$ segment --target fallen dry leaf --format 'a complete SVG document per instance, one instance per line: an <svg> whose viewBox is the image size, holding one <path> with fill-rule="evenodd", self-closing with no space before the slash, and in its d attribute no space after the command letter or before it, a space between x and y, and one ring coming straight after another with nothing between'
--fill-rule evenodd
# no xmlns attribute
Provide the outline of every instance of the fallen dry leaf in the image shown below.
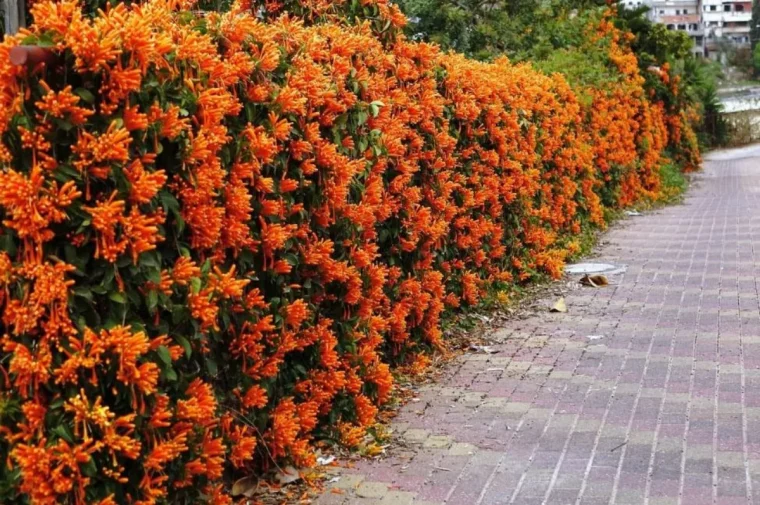
<svg viewBox="0 0 760 505"><path fill-rule="evenodd" d="M248 497L253 496L254 492L258 485L258 480L253 477L244 477L234 482L231 492L232 496L240 496L242 495Z"/></svg>
<svg viewBox="0 0 760 505"><path fill-rule="evenodd" d="M607 278L603 275L584 275L579 282L585 286L598 287L607 286L609 283Z"/></svg>
<svg viewBox="0 0 760 505"><path fill-rule="evenodd" d="M297 481L301 479L300 473L297 469L292 466L286 466L279 472L275 475L275 479L282 485L292 483Z"/></svg>
<svg viewBox="0 0 760 505"><path fill-rule="evenodd" d="M565 313L569 312L568 311L565 301L563 297L560 297L555 303L551 309L551 312Z"/></svg>

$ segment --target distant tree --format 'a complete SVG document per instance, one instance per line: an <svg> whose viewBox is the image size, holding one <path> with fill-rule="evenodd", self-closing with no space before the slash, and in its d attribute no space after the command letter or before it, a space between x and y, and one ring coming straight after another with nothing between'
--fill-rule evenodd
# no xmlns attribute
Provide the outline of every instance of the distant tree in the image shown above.
<svg viewBox="0 0 760 505"><path fill-rule="evenodd" d="M750 23L750 38L753 55L753 65L755 78L760 75L760 54L758 54L758 47L760 47L760 1L754 0L752 8L752 17Z"/></svg>
<svg viewBox="0 0 760 505"><path fill-rule="evenodd" d="M644 6L631 9L625 7L621 4L615 24L622 29L630 32L636 37L632 43L632 48L639 58L640 66L645 68L651 65L660 65L670 60L687 58L691 53L693 42L686 32L675 30L668 30L662 23L655 23L647 17L648 7Z"/></svg>
<svg viewBox="0 0 760 505"><path fill-rule="evenodd" d="M409 34L413 37L438 43L445 49L452 49L480 59L487 59L504 54L514 59L525 59L530 54L567 45L563 37L567 35L563 27L577 12L592 6L603 6L607 0L399 0L399 4L410 19Z"/></svg>

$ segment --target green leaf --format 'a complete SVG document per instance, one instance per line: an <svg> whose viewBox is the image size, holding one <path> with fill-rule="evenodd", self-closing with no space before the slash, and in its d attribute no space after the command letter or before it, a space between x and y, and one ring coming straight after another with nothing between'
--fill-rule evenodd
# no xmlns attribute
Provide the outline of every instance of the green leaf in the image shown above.
<svg viewBox="0 0 760 505"><path fill-rule="evenodd" d="M0 235L0 250L4 251L11 256L15 256L17 248L13 237L10 233L4 233Z"/></svg>
<svg viewBox="0 0 760 505"><path fill-rule="evenodd" d="M207 357L205 360L205 364L208 372L213 376L216 376L218 372L218 366L215 360L212 359Z"/></svg>
<svg viewBox="0 0 760 505"><path fill-rule="evenodd" d="M208 273L211 269L211 262L210 260L206 260L201 267L201 273L204 275L208 274Z"/></svg>
<svg viewBox="0 0 760 505"><path fill-rule="evenodd" d="M77 287L72 290L75 296L78 296L86 299L90 301L94 300L93 299L92 291L87 287L81 286L83 287Z"/></svg>
<svg viewBox="0 0 760 505"><path fill-rule="evenodd" d="M201 281L198 277L194 277L192 278L191 278L190 282L192 293L196 294L200 292L201 286Z"/></svg>
<svg viewBox="0 0 760 505"><path fill-rule="evenodd" d="M167 211L171 211L178 212L180 209L179 201L170 193L166 191L161 191L160 195L160 199L162 204Z"/></svg>
<svg viewBox="0 0 760 505"><path fill-rule="evenodd" d="M67 132L72 130L75 126L74 124L67 120L57 118L53 121L57 124L58 127Z"/></svg>
<svg viewBox="0 0 760 505"><path fill-rule="evenodd" d="M379 114L380 108L384 106L385 104L381 101L377 100L370 103L370 110L373 116L373 117L377 117Z"/></svg>
<svg viewBox="0 0 760 505"><path fill-rule="evenodd" d="M174 305L171 310L172 312L172 317L171 319L173 324L176 325L180 324L188 320L190 316L190 311L186 306L182 305Z"/></svg>
<svg viewBox="0 0 760 505"><path fill-rule="evenodd" d="M81 178L81 174L73 167L69 165L62 164L57 166L56 173L63 174L71 178L77 179L77 180Z"/></svg>
<svg viewBox="0 0 760 505"><path fill-rule="evenodd" d="M50 403L49 406L49 410L57 410L62 408L66 400L63 398L58 398Z"/></svg>
<svg viewBox="0 0 760 505"><path fill-rule="evenodd" d="M55 426L51 431L56 435L61 438L70 443L75 443L73 435L69 429L68 425L66 423L62 423Z"/></svg>
<svg viewBox="0 0 760 505"><path fill-rule="evenodd" d="M121 304L126 304L126 299L123 293L117 292L112 292L109 296L110 299L115 302Z"/></svg>
<svg viewBox="0 0 760 505"><path fill-rule="evenodd" d="M80 463L80 465L84 474L89 477L94 477L98 475L98 470L94 460L91 456L85 463Z"/></svg>
<svg viewBox="0 0 760 505"><path fill-rule="evenodd" d="M158 304L158 294L155 290L151 290L148 294L146 298L146 304L149 311L154 312Z"/></svg>
<svg viewBox="0 0 760 505"><path fill-rule="evenodd" d="M40 47L51 47L55 46L55 42L50 34L43 34L39 36L37 40L36 45Z"/></svg>
<svg viewBox="0 0 760 505"><path fill-rule="evenodd" d="M78 88L73 91L77 95L85 102L91 105L95 103L95 97L92 92L84 88Z"/></svg>
<svg viewBox="0 0 760 505"><path fill-rule="evenodd" d="M170 365L172 362L171 355L167 347L162 345L157 348L157 353L159 357L165 364Z"/></svg>
<svg viewBox="0 0 760 505"><path fill-rule="evenodd" d="M160 268L160 262L158 258L158 254L154 251L150 251L142 254L139 259L139 263L141 267L145 266L146 267Z"/></svg>
<svg viewBox="0 0 760 505"><path fill-rule="evenodd" d="M186 358L190 358L192 354L192 347L188 339L182 336L176 336L175 338L178 342L183 348L185 352Z"/></svg>
<svg viewBox="0 0 760 505"><path fill-rule="evenodd" d="M131 257L129 256L124 255L117 259L116 266L119 268L124 268L132 265L133 261Z"/></svg>
<svg viewBox="0 0 760 505"><path fill-rule="evenodd" d="M163 373L165 377L168 381L173 382L177 381L178 377L176 371L172 368L174 367L168 367Z"/></svg>

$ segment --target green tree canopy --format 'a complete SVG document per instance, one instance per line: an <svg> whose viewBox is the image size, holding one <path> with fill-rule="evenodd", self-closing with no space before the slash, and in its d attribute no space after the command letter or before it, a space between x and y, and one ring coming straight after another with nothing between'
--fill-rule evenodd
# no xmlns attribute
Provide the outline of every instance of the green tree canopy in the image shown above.
<svg viewBox="0 0 760 505"><path fill-rule="evenodd" d="M436 42L446 49L452 49L480 59L487 59L504 54L513 59L526 59L536 53L547 53L552 49L566 46L573 41L573 20L579 12L590 7L607 4L604 0L400 0L399 5L410 18L409 31L413 37Z"/></svg>

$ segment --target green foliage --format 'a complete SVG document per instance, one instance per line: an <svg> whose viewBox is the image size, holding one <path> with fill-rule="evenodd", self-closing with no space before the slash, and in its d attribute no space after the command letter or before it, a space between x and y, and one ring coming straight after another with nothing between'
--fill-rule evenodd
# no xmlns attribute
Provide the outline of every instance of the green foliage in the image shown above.
<svg viewBox="0 0 760 505"><path fill-rule="evenodd" d="M729 64L747 75L751 75L754 71L754 56L751 48L745 47L734 47L732 51L729 54L728 60Z"/></svg>
<svg viewBox="0 0 760 505"><path fill-rule="evenodd" d="M752 55L753 62L753 66L755 70L756 75L759 69L760 71L760 46L756 45L755 46Z"/></svg>
<svg viewBox="0 0 760 505"><path fill-rule="evenodd" d="M681 169L676 164L668 163L661 167L660 171L660 175L662 186L662 196L659 203L672 203L678 201L682 196L687 186L687 180Z"/></svg>
<svg viewBox="0 0 760 505"><path fill-rule="evenodd" d="M621 5L616 20L616 24L620 29L628 31L634 34L635 38L631 44L632 49L636 54L642 67L646 68L651 65L660 65L673 60L680 60L688 58L691 52L692 42L686 33L674 30L669 30L662 24L654 23L647 17L648 7L640 7L633 9L626 8Z"/></svg>
<svg viewBox="0 0 760 505"><path fill-rule="evenodd" d="M607 59L601 51L589 52L574 47L572 48L564 48L553 51L546 59L536 62L536 67L547 73L562 73L574 89L582 91L586 88L599 88L606 84L619 80L619 74L611 70L607 64Z"/></svg>
<svg viewBox="0 0 760 505"><path fill-rule="evenodd" d="M717 83L722 74L720 63L689 58L684 60L680 69L685 87L685 93L689 101L698 105L701 115L701 121L697 126L696 131L701 145L708 147L725 145L728 140L728 125L722 114L722 105L717 93L718 87Z"/></svg>
<svg viewBox="0 0 760 505"><path fill-rule="evenodd" d="M647 7L633 9L621 8L616 21L617 26L634 34L635 38L631 44L632 49L636 53L642 73L647 80L647 88L654 91L656 97L672 110L685 110L690 106L695 106L701 115L701 121L696 126L696 132L701 145L707 147L725 144L727 136L727 124L720 114L721 106L717 94L717 83L722 74L717 63L698 59L691 54L692 41L684 32L669 30L662 24L654 23L646 16ZM654 73L647 71L651 66L660 67L665 65L670 66L674 75L681 79L681 92L677 94Z"/></svg>
<svg viewBox="0 0 760 505"><path fill-rule="evenodd" d="M504 54L514 61L530 61L544 72L561 72L579 93L582 100L586 98L583 89L615 81L616 71L605 66L606 54L586 48L589 22L598 18L607 7L607 2L600 0L573 1L569 0L522 0L494 2L483 0L402 0L398 3L411 20L407 28L409 36L438 43L445 49L452 49L480 59L491 59ZM715 94L717 87L717 75L704 64L695 61L691 53L692 41L686 33L667 29L664 25L652 22L647 16L648 7L627 8L621 3L614 21L618 28L635 36L631 43L646 81L646 88L670 110L681 110L692 104L705 114L699 133L700 142L706 146L721 144L725 138L725 123L720 116L719 103ZM689 88L677 96L655 73L648 71L650 67L660 67L666 64L675 69Z"/></svg>
<svg viewBox="0 0 760 505"><path fill-rule="evenodd" d="M411 21L407 29L411 36L438 43L445 49L452 49L480 59L489 59L504 54L515 60L535 59L537 55L548 56L549 51L574 44L581 33L575 21L579 13L592 7L605 5L605 0L504 0L495 2L486 0L400 0L399 4Z"/></svg>

